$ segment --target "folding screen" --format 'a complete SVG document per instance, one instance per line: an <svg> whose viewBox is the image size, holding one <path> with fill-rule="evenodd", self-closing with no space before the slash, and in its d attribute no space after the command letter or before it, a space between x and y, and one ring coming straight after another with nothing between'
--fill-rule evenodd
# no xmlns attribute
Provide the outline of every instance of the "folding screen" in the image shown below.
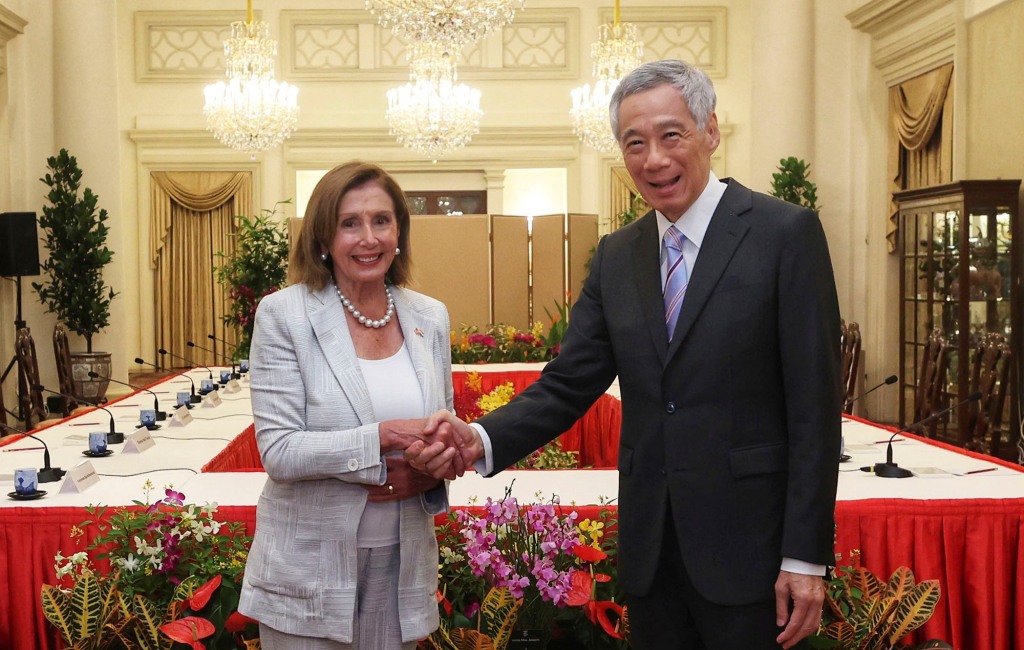
<svg viewBox="0 0 1024 650"><path fill-rule="evenodd" d="M412 216L411 241L413 260L413 288L444 302L448 308L452 329L458 331L461 324L476 325L483 329L490 321L491 267L489 257L489 217L485 215L462 215L458 216Z"/></svg>
<svg viewBox="0 0 1024 650"><path fill-rule="evenodd" d="M491 215L491 258L493 267L492 288L493 303L492 322L515 326L524 329L528 327L529 314L528 257L528 226L526 216Z"/></svg>

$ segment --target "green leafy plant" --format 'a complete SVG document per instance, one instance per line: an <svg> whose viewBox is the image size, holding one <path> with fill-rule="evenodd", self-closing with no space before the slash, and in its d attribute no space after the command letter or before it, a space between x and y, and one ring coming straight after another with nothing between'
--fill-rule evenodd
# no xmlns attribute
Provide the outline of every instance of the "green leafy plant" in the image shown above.
<svg viewBox="0 0 1024 650"><path fill-rule="evenodd" d="M851 650L883 650L912 647L899 645L903 638L926 623L931 616L940 597L940 587L937 580L926 580L916 584L912 571L906 566L899 567L885 583L866 568L859 566L845 566L837 569L827 586L822 621L819 631L808 640L814 648L841 648ZM940 640L932 640L913 648L937 648L952 650L952 646Z"/></svg>
<svg viewBox="0 0 1024 650"><path fill-rule="evenodd" d="M93 352L92 337L109 325L110 303L117 294L104 281L102 269L112 261L113 252L105 245L109 230L106 224L108 217L107 210L97 208L98 197L88 187L79 193L83 173L74 157L62 148L58 155L47 159L48 172L40 180L50 187L47 198L51 205L43 206L39 224L44 232L44 245L50 254L40 267L47 280L31 284L49 313L54 313L66 327L86 340L87 352Z"/></svg>
<svg viewBox="0 0 1024 650"><path fill-rule="evenodd" d="M72 528L71 538L83 544L86 526L95 526L99 532L89 545L67 557L59 552L55 559L56 585L43 585L41 596L45 616L59 631L67 644L74 648L172 648L172 640L188 639L193 648L198 639L210 637L211 648L234 648L244 637L257 638L256 623L237 613L242 576L251 538L241 534L239 523L224 524L215 520L216 506L184 504L183 495L167 487L164 498L150 505L135 500L134 506L114 508L109 515L105 507L87 507L92 519ZM148 496L153 485L148 481L144 487Z"/></svg>
<svg viewBox="0 0 1024 650"><path fill-rule="evenodd" d="M278 202L273 209L264 209L261 214L252 217L238 216L237 229L231 236L236 240L234 250L228 254L218 253L222 263L215 269L216 277L228 290L229 309L223 319L225 323L238 329L241 335L234 353L236 359L247 358L253 332L256 307L263 297L282 288L286 283L289 247L286 225L278 215L280 205L292 202L288 200Z"/></svg>
<svg viewBox="0 0 1024 650"><path fill-rule="evenodd" d="M633 196L629 207L619 212L615 218L615 223L618 228L624 227L634 221L650 209L641 195L637 194Z"/></svg>
<svg viewBox="0 0 1024 650"><path fill-rule="evenodd" d="M817 213L820 209L817 203L817 187L809 178L809 165L804 160L791 156L780 160L777 173L773 173L771 195L788 202L808 208Z"/></svg>

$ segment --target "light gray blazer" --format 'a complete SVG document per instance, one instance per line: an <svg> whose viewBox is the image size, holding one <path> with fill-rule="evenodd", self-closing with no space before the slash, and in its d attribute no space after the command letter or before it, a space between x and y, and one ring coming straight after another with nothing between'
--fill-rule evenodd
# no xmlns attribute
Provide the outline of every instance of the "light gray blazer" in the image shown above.
<svg viewBox="0 0 1024 650"><path fill-rule="evenodd" d="M258 501L255 533L244 576L239 611L280 632L352 642L357 570L356 533L368 496L363 484L386 484L386 468L380 454L377 420L361 373L343 309L332 285L313 293L304 285L295 285L263 298L257 310L251 355L251 386L257 445L269 478ZM438 556L433 515L447 510L446 485L402 503L400 517L401 563L398 600L403 641L423 638L438 626L436 593ZM448 312L441 302L409 290L393 287L396 312L423 392L425 415L453 405Z"/></svg>

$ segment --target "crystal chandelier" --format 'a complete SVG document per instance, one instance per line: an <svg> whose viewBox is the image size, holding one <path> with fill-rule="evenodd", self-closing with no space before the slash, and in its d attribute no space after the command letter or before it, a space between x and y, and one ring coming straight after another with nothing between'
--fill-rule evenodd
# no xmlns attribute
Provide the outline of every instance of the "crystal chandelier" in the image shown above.
<svg viewBox="0 0 1024 650"><path fill-rule="evenodd" d="M366 0L366 8L378 17L379 24L409 43L430 41L445 43L458 50L484 37L493 31L511 23L517 10L524 6L526 0Z"/></svg>
<svg viewBox="0 0 1024 650"><path fill-rule="evenodd" d="M233 149L249 153L254 157L256 153L278 145L295 131L298 115L297 88L285 82L276 82L274 75L274 61L277 54L277 42L269 38L269 26L265 21L253 21L252 0L248 0L247 21L231 23L231 36L224 44L227 79L207 86L204 91L205 99L204 113L207 121L207 127L221 143Z"/></svg>
<svg viewBox="0 0 1024 650"><path fill-rule="evenodd" d="M449 152L465 146L478 131L482 112L480 108L480 91L457 81L455 55L438 42L428 42L410 46L410 82L387 92L388 108L385 115L391 132L402 145L434 161Z"/></svg>
<svg viewBox="0 0 1024 650"><path fill-rule="evenodd" d="M479 91L457 81L456 60L462 49L512 21L517 10L523 7L525 0L365 0L367 9L377 16L381 26L387 28L409 45L410 82L387 92L388 107L386 116L391 132L401 144L436 162L439 157L464 146L478 133L481 116Z"/></svg>
<svg viewBox="0 0 1024 650"><path fill-rule="evenodd" d="M599 40L592 44L593 73L596 80L593 86L586 84L571 91L573 105L570 111L575 133L583 143L607 155L619 153L618 144L610 130L609 105L611 96L621 79L640 64L643 54L643 44L639 37L639 31L635 25L620 22L619 0L615 0L614 23L601 25L599 29Z"/></svg>

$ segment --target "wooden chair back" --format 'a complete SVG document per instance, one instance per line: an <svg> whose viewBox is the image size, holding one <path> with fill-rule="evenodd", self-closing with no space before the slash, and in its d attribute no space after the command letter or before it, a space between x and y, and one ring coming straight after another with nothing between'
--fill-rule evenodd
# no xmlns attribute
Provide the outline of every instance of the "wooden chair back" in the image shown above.
<svg viewBox="0 0 1024 650"><path fill-rule="evenodd" d="M1001 425L1007 391L1011 353L1005 337L998 333L988 333L973 352L971 362L970 393L981 392L981 398L969 404L968 425L965 435L964 447L970 450L996 456L1000 453Z"/></svg>
<svg viewBox="0 0 1024 650"><path fill-rule="evenodd" d="M42 392L33 388L40 383L40 378L36 350L33 338L30 332L26 327L18 330L15 343L16 353L19 369L19 404L26 431L36 427L47 415Z"/></svg>
<svg viewBox="0 0 1024 650"><path fill-rule="evenodd" d="M855 397L862 343L858 323L854 322L847 323L842 320L841 335L841 362L844 412L849 414L853 412L853 405L852 401Z"/></svg>
<svg viewBox="0 0 1024 650"><path fill-rule="evenodd" d="M54 326L53 339L54 353L60 392L66 395L75 395L75 390L70 352L66 330L62 324L58 323ZM62 413L64 417L68 417L77 406L77 402L68 398L61 397Z"/></svg>
<svg viewBox="0 0 1024 650"><path fill-rule="evenodd" d="M946 407L944 400L948 362L948 342L940 329L936 328L929 336L924 348L921 361L912 422L923 420ZM934 437L938 422L934 420L924 426L917 432L930 437Z"/></svg>

